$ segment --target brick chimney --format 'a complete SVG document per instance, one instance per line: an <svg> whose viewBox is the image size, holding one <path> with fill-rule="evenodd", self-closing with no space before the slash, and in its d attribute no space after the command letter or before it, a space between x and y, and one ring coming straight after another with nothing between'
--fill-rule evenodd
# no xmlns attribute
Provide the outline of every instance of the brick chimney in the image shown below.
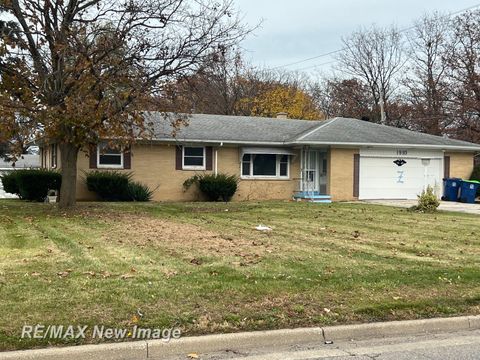
<svg viewBox="0 0 480 360"><path fill-rule="evenodd" d="M288 119L288 113L284 112L278 112L276 118L279 119Z"/></svg>

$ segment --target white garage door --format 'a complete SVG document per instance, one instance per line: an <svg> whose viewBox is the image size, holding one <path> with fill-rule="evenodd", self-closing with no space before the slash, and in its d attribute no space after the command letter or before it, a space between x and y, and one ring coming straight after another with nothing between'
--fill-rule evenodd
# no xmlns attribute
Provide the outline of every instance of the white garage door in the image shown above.
<svg viewBox="0 0 480 360"><path fill-rule="evenodd" d="M359 181L359 199L415 199L428 184L433 187L437 195L440 195L442 190L443 156L443 152L432 152L417 150L411 150L394 149L390 150L365 150L360 152Z"/></svg>

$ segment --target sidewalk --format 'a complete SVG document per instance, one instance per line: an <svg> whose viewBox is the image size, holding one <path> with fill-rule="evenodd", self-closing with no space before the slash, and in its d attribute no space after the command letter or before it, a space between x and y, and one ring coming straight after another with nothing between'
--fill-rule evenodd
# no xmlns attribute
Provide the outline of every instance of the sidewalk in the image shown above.
<svg viewBox="0 0 480 360"><path fill-rule="evenodd" d="M94 359L111 360L123 359L128 360L136 360L152 358L157 359L166 359L176 355L199 354L217 352L224 350L236 351L253 348L289 346L311 343L322 344L326 341L342 341L372 339L419 334L476 330L480 329L480 316L462 316L464 317L443 318L375 323L339 326L262 331L189 337L167 342L160 340L145 341L57 348L8 352L0 353L0 360L61 360L65 359L86 360Z"/></svg>

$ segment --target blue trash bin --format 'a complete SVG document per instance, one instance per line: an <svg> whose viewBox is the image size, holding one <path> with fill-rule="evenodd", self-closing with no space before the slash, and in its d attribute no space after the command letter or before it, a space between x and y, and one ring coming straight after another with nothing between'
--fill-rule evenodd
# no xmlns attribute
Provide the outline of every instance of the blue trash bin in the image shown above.
<svg viewBox="0 0 480 360"><path fill-rule="evenodd" d="M457 202L459 197L459 192L462 181L462 179L458 178L445 178L443 179L444 183L444 193L442 197L442 200L446 201L450 201Z"/></svg>
<svg viewBox="0 0 480 360"><path fill-rule="evenodd" d="M467 203L475 203L477 191L480 186L480 183L476 181L469 181L465 180L461 182L460 190L460 194L459 198L460 202Z"/></svg>

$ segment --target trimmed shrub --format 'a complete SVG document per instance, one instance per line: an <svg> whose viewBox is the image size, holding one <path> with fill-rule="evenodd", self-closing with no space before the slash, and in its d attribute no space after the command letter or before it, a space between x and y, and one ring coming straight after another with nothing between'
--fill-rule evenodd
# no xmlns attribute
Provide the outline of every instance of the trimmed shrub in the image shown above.
<svg viewBox="0 0 480 360"><path fill-rule="evenodd" d="M138 182L132 181L132 173L125 173L114 171L93 171L85 175L87 176L85 180L88 190L94 192L99 196L101 200L108 201L149 201L152 199L154 191L147 186Z"/></svg>
<svg viewBox="0 0 480 360"><path fill-rule="evenodd" d="M0 178L2 182L4 191L8 193L20 196L20 190L18 184L18 176L17 178L18 171L11 171L0 176Z"/></svg>
<svg viewBox="0 0 480 360"><path fill-rule="evenodd" d="M147 202L152 200L153 195L154 191L152 190L147 186L141 183L137 182L130 182L128 185L128 196L131 201Z"/></svg>
<svg viewBox="0 0 480 360"><path fill-rule="evenodd" d="M206 175L196 175L184 182L184 188L187 189L193 184L197 184L201 192L206 196L209 201L216 201L221 200L227 202L231 200L237 189L238 185L238 179L235 175L217 174L218 175L211 174Z"/></svg>
<svg viewBox="0 0 480 360"><path fill-rule="evenodd" d="M428 186L426 190L422 191L421 195L418 196L418 205L414 206L413 210L421 212L430 213L435 212L440 204L440 203L437 197L434 193L433 187L429 186Z"/></svg>
<svg viewBox="0 0 480 360"><path fill-rule="evenodd" d="M47 195L49 190L60 190L62 180L61 178L61 174L55 171L40 169L42 170L20 170L16 171L16 177L20 195L22 199L33 201L44 201Z"/></svg>
<svg viewBox="0 0 480 360"><path fill-rule="evenodd" d="M129 185L132 175L131 173L122 173L115 171L92 171L86 175L86 183L88 190L94 192L99 196L101 200L108 201L127 201L129 198Z"/></svg>

